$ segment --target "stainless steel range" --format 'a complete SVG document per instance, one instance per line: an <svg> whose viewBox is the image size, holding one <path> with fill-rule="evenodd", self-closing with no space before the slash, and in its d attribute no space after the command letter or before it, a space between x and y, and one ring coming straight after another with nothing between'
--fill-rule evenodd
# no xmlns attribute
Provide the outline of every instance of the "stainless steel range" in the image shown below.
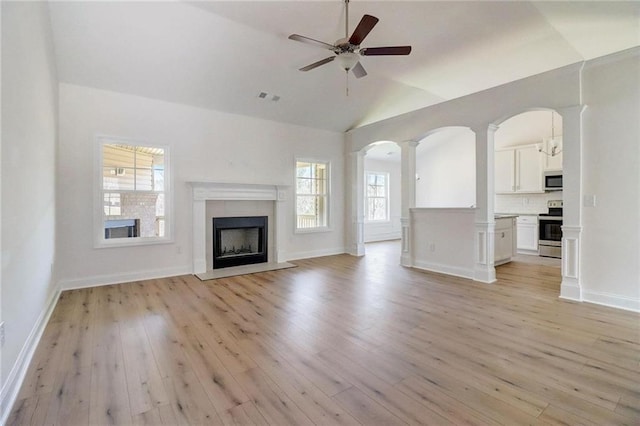
<svg viewBox="0 0 640 426"><path fill-rule="evenodd" d="M563 200L551 200L547 202L548 208L548 214L539 214L539 255L547 257L562 258L562 226L563 220L562 216L563 204Z"/></svg>

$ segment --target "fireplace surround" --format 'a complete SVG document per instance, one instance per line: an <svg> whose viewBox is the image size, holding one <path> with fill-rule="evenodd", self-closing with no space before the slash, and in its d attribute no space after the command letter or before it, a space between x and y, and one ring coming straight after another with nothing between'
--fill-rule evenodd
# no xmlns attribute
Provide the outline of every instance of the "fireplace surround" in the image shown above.
<svg viewBox="0 0 640 426"><path fill-rule="evenodd" d="M211 235L211 218L207 216L207 201L224 201L225 203L233 201L268 201L273 203L273 217L269 224L270 233L268 262L284 262L285 256L282 250L283 246L285 225L285 214L287 195L290 187L283 185L206 182L207 181L193 181L188 183L192 189L192 208L193 274L201 274L212 270L212 266L207 266L211 258L207 253L212 244L207 242Z"/></svg>

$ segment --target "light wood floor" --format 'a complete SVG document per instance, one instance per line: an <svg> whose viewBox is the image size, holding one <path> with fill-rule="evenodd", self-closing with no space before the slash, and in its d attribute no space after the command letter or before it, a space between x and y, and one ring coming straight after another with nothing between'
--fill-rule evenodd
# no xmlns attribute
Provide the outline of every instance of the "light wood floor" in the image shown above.
<svg viewBox="0 0 640 426"><path fill-rule="evenodd" d="M588 304L559 301L559 268L518 262L499 267L499 283L490 285L398 267L399 248L396 242L369 245L367 257L359 258L343 255L300 261L297 268L205 282L186 276L64 292L48 325L10 417L9 424L207 424L331 425L336 424L389 425L418 424L594 424L640 424L640 315Z"/></svg>

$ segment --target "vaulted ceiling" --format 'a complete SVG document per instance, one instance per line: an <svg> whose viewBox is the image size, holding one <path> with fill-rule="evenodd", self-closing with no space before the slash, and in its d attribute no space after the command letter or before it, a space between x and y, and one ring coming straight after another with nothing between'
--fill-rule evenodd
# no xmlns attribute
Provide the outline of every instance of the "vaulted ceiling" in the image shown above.
<svg viewBox="0 0 640 426"><path fill-rule="evenodd" d="M413 45L410 56L362 57L361 62L369 74L360 80L331 63L304 73L297 69L328 56L326 50L287 39L292 32L331 43L344 36L345 5L341 0L305 1L234 1L50 2L51 18L60 81L64 82L328 130L345 131L349 129L567 65L640 45L640 2L590 2L392 1L350 1L349 31L353 31L365 12L381 19L361 46ZM258 96L260 92L268 93L264 99Z"/></svg>

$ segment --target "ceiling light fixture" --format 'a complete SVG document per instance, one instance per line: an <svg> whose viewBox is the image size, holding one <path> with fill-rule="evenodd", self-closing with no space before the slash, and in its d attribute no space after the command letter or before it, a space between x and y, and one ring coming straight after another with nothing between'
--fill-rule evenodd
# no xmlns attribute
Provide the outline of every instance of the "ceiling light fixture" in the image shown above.
<svg viewBox="0 0 640 426"><path fill-rule="evenodd" d="M359 61L359 57L356 53L352 52L345 52L337 55L336 60L340 67L347 72L353 68Z"/></svg>
<svg viewBox="0 0 640 426"><path fill-rule="evenodd" d="M340 68L346 71L347 79L347 86L346 93L349 94L348 83L348 74L351 70L357 78L361 78L367 75L366 71L359 60L360 56L408 55L411 51L411 46L393 46L366 48L362 48L361 44L373 28L378 23L379 19L371 15L365 14L360 21L351 35L349 37L349 0L343 0L345 5L345 37L338 40L333 44L327 43L297 34L290 34L289 39L313 45L331 51L335 54L325 58L299 69L301 71L306 72L335 60L339 64Z"/></svg>
<svg viewBox="0 0 640 426"><path fill-rule="evenodd" d="M551 111L551 137L549 140L548 144L550 151L548 152L544 150L541 144L536 144L538 152L544 153L545 155L553 157L561 153L563 151L558 147L558 142L555 138L554 119L554 111Z"/></svg>

